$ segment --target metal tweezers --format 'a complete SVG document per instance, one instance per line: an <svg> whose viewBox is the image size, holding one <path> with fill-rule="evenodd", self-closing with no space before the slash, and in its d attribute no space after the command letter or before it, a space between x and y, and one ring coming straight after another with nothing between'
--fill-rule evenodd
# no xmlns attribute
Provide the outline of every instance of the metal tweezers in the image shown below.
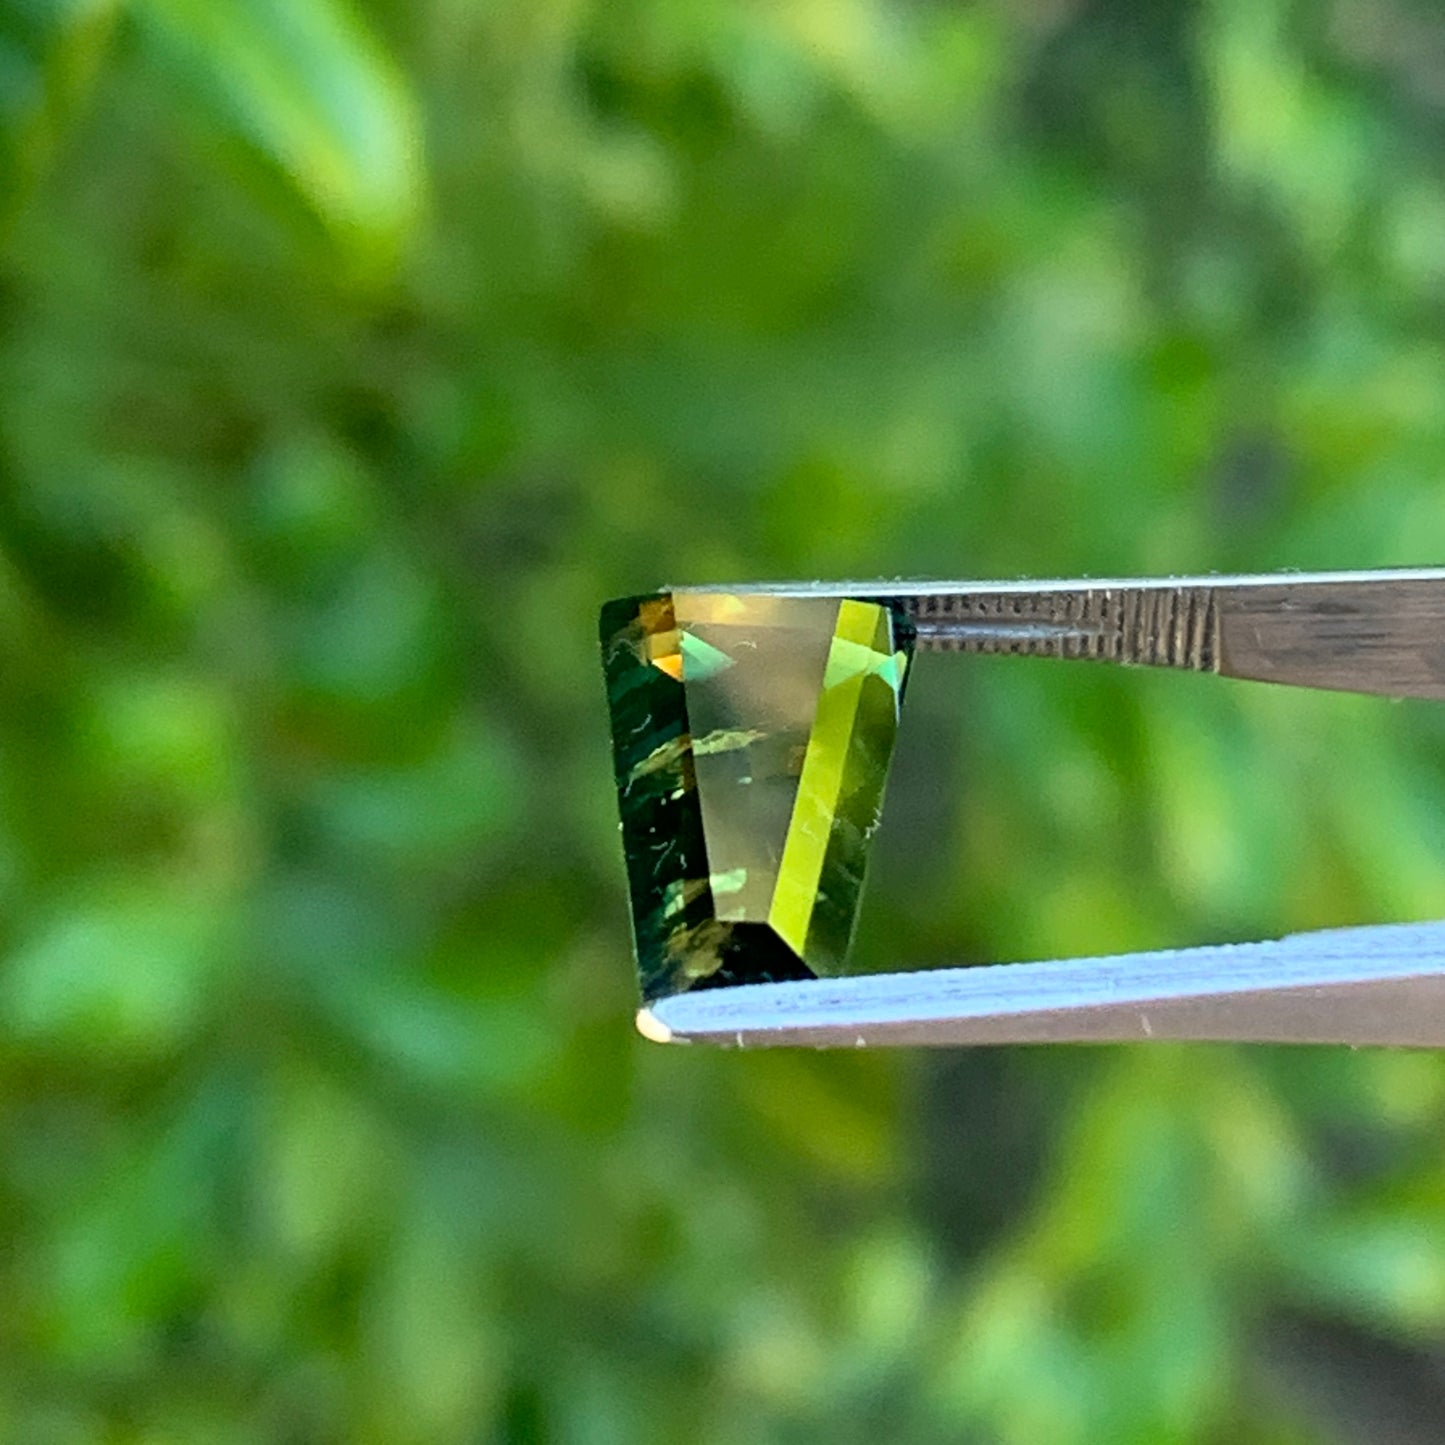
<svg viewBox="0 0 1445 1445"><path fill-rule="evenodd" d="M788 1045L847 1047L1156 1040L1197 1040L1445 1047L1445 922L1358 927L1297 934L1277 940L1098 957L748 985L692 991L655 1002L637 1017L648 1038L749 1047ZM1445 569L1118 581L790 584L726 589L796 596L875 597L902 606L916 625L918 650L1067 657L1179 668L1243 679L1387 696L1445 699Z"/></svg>

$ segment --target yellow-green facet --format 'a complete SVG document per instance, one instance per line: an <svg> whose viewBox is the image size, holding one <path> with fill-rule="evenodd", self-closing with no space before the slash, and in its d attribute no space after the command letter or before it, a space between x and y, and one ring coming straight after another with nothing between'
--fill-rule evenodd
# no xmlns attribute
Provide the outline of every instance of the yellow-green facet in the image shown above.
<svg viewBox="0 0 1445 1445"><path fill-rule="evenodd" d="M648 1001L698 986L810 977L843 971L860 898L868 846L879 818L912 640L912 628L901 612L886 603L825 597L680 591L612 602L603 609L602 632L622 829L642 990Z"/></svg>

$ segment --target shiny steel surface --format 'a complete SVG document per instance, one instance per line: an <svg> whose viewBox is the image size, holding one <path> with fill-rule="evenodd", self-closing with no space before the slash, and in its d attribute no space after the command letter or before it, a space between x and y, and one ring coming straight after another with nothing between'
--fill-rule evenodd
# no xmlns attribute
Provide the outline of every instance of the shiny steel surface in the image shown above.
<svg viewBox="0 0 1445 1445"><path fill-rule="evenodd" d="M660 1001L638 1023L648 1037L746 1047L789 1045L840 1047L1185 1040L1211 1040L1445 1047L1445 923L1321 931L1265 942L1068 960L935 970L695 991Z"/></svg>

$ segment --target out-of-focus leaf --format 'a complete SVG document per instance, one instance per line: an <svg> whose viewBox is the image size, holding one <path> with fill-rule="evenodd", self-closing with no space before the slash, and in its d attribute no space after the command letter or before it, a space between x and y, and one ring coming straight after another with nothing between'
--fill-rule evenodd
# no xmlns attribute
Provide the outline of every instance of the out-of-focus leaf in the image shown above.
<svg viewBox="0 0 1445 1445"><path fill-rule="evenodd" d="M0 973L0 1017L8 1037L19 1044L123 1058L167 1053L182 1041L204 1007L218 967L229 920L224 906L171 884L142 880L106 885L64 900L65 906L18 948Z"/></svg>
<svg viewBox="0 0 1445 1445"><path fill-rule="evenodd" d="M441 643L435 580L411 557L385 546L376 546L350 568L323 602L294 617L297 634L295 673L297 681L332 705L342 701L360 707L373 706L398 694L418 694L437 667Z"/></svg>
<svg viewBox="0 0 1445 1445"><path fill-rule="evenodd" d="M430 870L478 862L484 849L498 839L515 813L519 792L517 766L504 739L480 725L458 726L413 767L368 770L350 769L340 776L319 782L312 791L319 824L347 853L363 862L410 870Z"/></svg>
<svg viewBox="0 0 1445 1445"><path fill-rule="evenodd" d="M62 131L85 94L105 51L123 0L14 0L0 7L0 226L23 197L30 183L53 154Z"/></svg>
<svg viewBox="0 0 1445 1445"><path fill-rule="evenodd" d="M161 1119L123 1155L100 1159L90 1178L57 1201L35 1253L39 1298L23 1301L28 1325L46 1339L58 1359L124 1370L138 1368L155 1348L154 1323L157 1318L183 1316L187 1296L212 1260L216 1246L217 1198L213 1165L218 1138L230 1123L225 1106L208 1087Z"/></svg>
<svg viewBox="0 0 1445 1445"><path fill-rule="evenodd" d="M346 0L135 0L136 14L162 46L168 66L222 125L270 161L341 241L371 258L386 258L404 240L417 215L422 185L420 122L407 81Z"/></svg>
<svg viewBox="0 0 1445 1445"><path fill-rule="evenodd" d="M277 1078L264 1114L257 1158L258 1211L263 1234L298 1269L309 1268L368 1235L385 1213L396 1189L397 1144L374 1112L313 1069L296 1067Z"/></svg>
<svg viewBox="0 0 1445 1445"><path fill-rule="evenodd" d="M130 675L105 680L94 702L88 726L98 768L112 775L130 798L138 798L143 790L200 807L221 803L235 793L238 765L233 710L222 695L192 677Z"/></svg>
<svg viewBox="0 0 1445 1445"><path fill-rule="evenodd" d="M1274 0L1251 4L1233 0L1218 0L1208 8L1213 41L1209 53L1222 160L1239 181L1264 187L1273 202L1295 224L1302 239L1326 260L1334 256L1345 240L1352 215L1368 191L1373 124L1368 113L1355 112L1325 80L1301 67L1286 39L1291 7Z"/></svg>
<svg viewBox="0 0 1445 1445"><path fill-rule="evenodd" d="M424 1441L466 1438L495 1410L499 1391L499 1333L490 1323L489 1281L456 1265L466 1235L462 1221L432 1217L424 1211L412 1214L388 1245L360 1345L362 1358L385 1366L374 1373L361 1397L384 1439Z"/></svg>
<svg viewBox="0 0 1445 1445"><path fill-rule="evenodd" d="M1445 1325L1445 1248L1438 1225L1439 1200L1432 1198L1413 1208L1409 1202L1343 1212L1333 1219L1312 1219L1309 1228L1291 1231L1284 1240L1283 1262L1291 1283L1303 1299L1346 1318L1366 1320L1376 1327L1408 1338L1430 1338Z"/></svg>

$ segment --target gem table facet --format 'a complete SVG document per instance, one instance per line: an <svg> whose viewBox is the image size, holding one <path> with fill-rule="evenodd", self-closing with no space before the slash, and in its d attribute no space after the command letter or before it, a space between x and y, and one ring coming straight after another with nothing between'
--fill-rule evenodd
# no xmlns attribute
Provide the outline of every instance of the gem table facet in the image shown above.
<svg viewBox="0 0 1445 1445"><path fill-rule="evenodd" d="M643 995L648 1002L695 987L804 978L843 971L856 918L869 842L879 819L914 630L906 615L886 602L833 597L680 591L616 600L602 610L601 633L635 941Z"/></svg>

